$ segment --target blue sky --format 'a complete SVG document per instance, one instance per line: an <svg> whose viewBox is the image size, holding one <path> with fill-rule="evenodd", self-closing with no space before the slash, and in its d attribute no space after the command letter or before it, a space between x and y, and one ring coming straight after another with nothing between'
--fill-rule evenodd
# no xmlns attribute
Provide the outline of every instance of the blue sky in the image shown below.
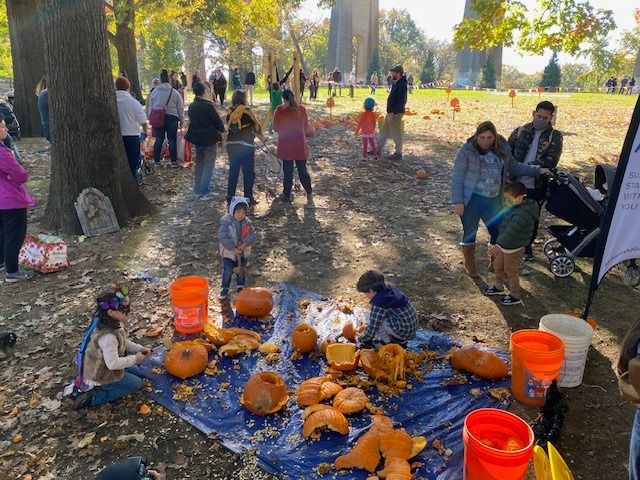
<svg viewBox="0 0 640 480"><path fill-rule="evenodd" d="M441 39L451 40L453 26L462 20L464 9L464 0L379 0L381 9L406 9L414 20L429 36ZM640 7L640 3L636 0L590 0L593 7L613 10L616 24L618 28L611 38L615 42L622 30L634 28L633 10ZM529 73L542 70L550 58L550 54L541 57L527 56L521 56L516 52L510 49L505 49L503 59L504 64L514 65L522 71ZM316 0L306 0L304 4L305 10L303 15L312 18L318 18L322 16L329 16L329 10L321 11L317 9ZM575 59L567 55L560 55L560 63L575 62L586 62L585 58ZM535 4L535 0L523 0L525 4L531 8Z"/></svg>

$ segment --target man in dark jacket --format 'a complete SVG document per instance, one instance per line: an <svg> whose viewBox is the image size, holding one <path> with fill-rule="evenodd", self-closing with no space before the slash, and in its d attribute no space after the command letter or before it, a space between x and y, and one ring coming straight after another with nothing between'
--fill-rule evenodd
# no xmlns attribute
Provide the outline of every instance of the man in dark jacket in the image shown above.
<svg viewBox="0 0 640 480"><path fill-rule="evenodd" d="M255 74L252 69L252 67L248 67L247 73L246 73L244 85L247 96L251 107L253 107L253 94L256 82L256 78Z"/></svg>
<svg viewBox="0 0 640 480"><path fill-rule="evenodd" d="M396 66L390 71L394 82L387 101L387 113L380 134L379 141L377 147L381 155L389 137L392 137L395 143L395 153L387 158L394 160L398 160L402 159L403 148L402 129L403 118L407 101L408 85L402 66Z"/></svg>
<svg viewBox="0 0 640 480"><path fill-rule="evenodd" d="M515 161L532 165L537 165L542 168L555 169L559 162L563 146L563 137L560 131L554 129L551 123L555 108L551 102L543 101L538 104L533 113L533 121L514 130L508 140ZM535 201L541 209L546 197L548 176L541 176L537 178L531 177L519 177L515 179L525 185L527 189L527 198ZM525 249L524 258L527 262L533 260L532 245L537 235L539 222L536 222L531 240Z"/></svg>
<svg viewBox="0 0 640 480"><path fill-rule="evenodd" d="M335 67L335 68L331 75L331 79L333 83L333 95L335 98L336 94L336 90L338 89L339 90L339 94L341 97L342 79L342 75L338 67Z"/></svg>
<svg viewBox="0 0 640 480"><path fill-rule="evenodd" d="M195 146L196 155L195 160L194 193L200 200L207 200L214 197L210 189L210 184L213 177L216 155L216 144L222 140L221 134L225 131L225 127L212 102L204 99L205 89L204 84L198 83L193 88L195 95L195 100L188 108L189 126L185 138Z"/></svg>

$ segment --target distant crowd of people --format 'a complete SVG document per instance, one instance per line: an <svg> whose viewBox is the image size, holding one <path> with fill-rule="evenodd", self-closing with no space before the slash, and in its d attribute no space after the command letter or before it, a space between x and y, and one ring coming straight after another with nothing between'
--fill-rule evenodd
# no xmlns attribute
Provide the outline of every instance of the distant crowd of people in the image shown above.
<svg viewBox="0 0 640 480"><path fill-rule="evenodd" d="M611 76L605 83L606 92L609 94L630 94L635 93L636 81L635 77L633 75L631 78L625 77L621 79L618 87L618 80L616 76Z"/></svg>

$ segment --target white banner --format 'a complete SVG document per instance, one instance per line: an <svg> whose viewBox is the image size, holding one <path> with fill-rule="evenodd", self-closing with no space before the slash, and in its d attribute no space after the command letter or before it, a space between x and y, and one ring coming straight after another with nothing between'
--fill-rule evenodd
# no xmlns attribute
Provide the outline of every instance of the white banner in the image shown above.
<svg viewBox="0 0 640 480"><path fill-rule="evenodd" d="M601 240L599 252L603 252L601 258L594 261L593 280L597 281L591 288L595 290L608 271L623 261L640 258L640 130L639 126L640 114L640 101L638 101L616 173L614 185L608 185L610 196L605 222L602 234L607 236ZM602 241L606 242L602 250Z"/></svg>

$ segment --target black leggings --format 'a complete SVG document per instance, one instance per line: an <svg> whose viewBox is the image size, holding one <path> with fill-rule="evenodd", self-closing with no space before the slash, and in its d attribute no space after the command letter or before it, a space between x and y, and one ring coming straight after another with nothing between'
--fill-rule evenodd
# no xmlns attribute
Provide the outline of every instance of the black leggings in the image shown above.
<svg viewBox="0 0 640 480"><path fill-rule="evenodd" d="M18 255L24 241L27 229L27 208L18 209L0 210L0 263L5 263L7 273L14 273L18 272Z"/></svg>
<svg viewBox="0 0 640 480"><path fill-rule="evenodd" d="M283 185L284 189L283 194L285 198L290 196L293 184L294 161L298 172L299 178L307 194L311 194L312 192L311 178L306 167L306 160L297 160L293 161L289 160L285 160L283 163L283 170L284 178Z"/></svg>

